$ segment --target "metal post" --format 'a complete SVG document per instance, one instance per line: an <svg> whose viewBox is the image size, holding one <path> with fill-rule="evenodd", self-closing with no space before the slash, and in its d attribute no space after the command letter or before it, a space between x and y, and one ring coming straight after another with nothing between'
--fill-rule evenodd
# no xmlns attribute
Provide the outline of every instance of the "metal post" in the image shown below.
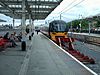
<svg viewBox="0 0 100 75"><path fill-rule="evenodd" d="M13 29L15 25L14 26L15 21L13 17Z"/></svg>
<svg viewBox="0 0 100 75"><path fill-rule="evenodd" d="M79 15L80 21L80 25L79 23L80 28L80 32L81 34L82 26L82 15Z"/></svg>
<svg viewBox="0 0 100 75"><path fill-rule="evenodd" d="M15 25L14 24L15 23L14 16L13 16L13 29ZM14 15L14 14L13 14Z"/></svg>
<svg viewBox="0 0 100 75"><path fill-rule="evenodd" d="M61 19L61 13L60 15L60 21Z"/></svg>
<svg viewBox="0 0 100 75"><path fill-rule="evenodd" d="M69 37L72 37L72 20L71 23L71 36Z"/></svg>
<svg viewBox="0 0 100 75"><path fill-rule="evenodd" d="M89 36L90 34L90 24L92 23L89 23Z"/></svg>
<svg viewBox="0 0 100 75"><path fill-rule="evenodd" d="M31 15L29 13L29 25L31 32L32 30L32 24L31 19Z"/></svg>
<svg viewBox="0 0 100 75"><path fill-rule="evenodd" d="M32 32L34 29L34 21L32 19Z"/></svg>
<svg viewBox="0 0 100 75"><path fill-rule="evenodd" d="M25 20L25 0L22 0L22 12L23 10L22 15L22 32L23 36L22 34L22 39L25 40L24 37L25 39L25 27L26 29Z"/></svg>
<svg viewBox="0 0 100 75"><path fill-rule="evenodd" d="M14 16L14 10L13 12L13 29L15 25L14 24L15 23Z"/></svg>
<svg viewBox="0 0 100 75"><path fill-rule="evenodd" d="M80 27L80 34L81 32L81 21L79 25Z"/></svg>
<svg viewBox="0 0 100 75"><path fill-rule="evenodd" d="M22 51L25 51L26 49L26 43L25 40L26 42L25 37L25 31L26 27L25 22L25 0L22 0Z"/></svg>

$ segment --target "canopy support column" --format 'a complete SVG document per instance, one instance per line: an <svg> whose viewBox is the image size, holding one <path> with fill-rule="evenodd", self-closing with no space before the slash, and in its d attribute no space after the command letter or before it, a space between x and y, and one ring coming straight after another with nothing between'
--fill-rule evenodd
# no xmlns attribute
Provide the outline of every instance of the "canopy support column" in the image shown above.
<svg viewBox="0 0 100 75"><path fill-rule="evenodd" d="M14 14L13 15L13 29L15 27L15 23Z"/></svg>
<svg viewBox="0 0 100 75"><path fill-rule="evenodd" d="M32 23L31 18L31 14L29 14L29 25L31 32L32 30Z"/></svg>
<svg viewBox="0 0 100 75"><path fill-rule="evenodd" d="M26 27L25 20L25 0L22 0L22 12L23 10L22 15L22 40L25 40L25 31Z"/></svg>

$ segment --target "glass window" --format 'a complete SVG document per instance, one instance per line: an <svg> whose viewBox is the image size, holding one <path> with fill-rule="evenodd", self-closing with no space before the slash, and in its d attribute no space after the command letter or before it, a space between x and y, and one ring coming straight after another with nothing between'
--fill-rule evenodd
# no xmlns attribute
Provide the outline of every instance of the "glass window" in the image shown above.
<svg viewBox="0 0 100 75"><path fill-rule="evenodd" d="M57 32L61 32L68 31L68 27L66 23L57 21L58 22L54 22L50 23L50 31Z"/></svg>

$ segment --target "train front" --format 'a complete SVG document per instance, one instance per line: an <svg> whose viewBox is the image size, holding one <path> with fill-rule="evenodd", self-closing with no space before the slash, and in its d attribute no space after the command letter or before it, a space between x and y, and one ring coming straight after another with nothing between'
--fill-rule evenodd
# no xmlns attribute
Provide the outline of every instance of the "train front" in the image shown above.
<svg viewBox="0 0 100 75"><path fill-rule="evenodd" d="M54 20L56 21L52 21L49 25L49 35L52 40L56 42L58 38L67 38L67 35L69 27L68 27L67 23L61 20Z"/></svg>

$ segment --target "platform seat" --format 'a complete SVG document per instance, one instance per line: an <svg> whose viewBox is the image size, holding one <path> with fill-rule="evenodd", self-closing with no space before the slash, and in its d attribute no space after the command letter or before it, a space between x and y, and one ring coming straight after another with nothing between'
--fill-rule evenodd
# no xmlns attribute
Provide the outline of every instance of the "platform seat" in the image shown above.
<svg viewBox="0 0 100 75"><path fill-rule="evenodd" d="M10 43L9 40L1 38L0 39L0 51L2 51L6 49L8 47L12 45L11 41Z"/></svg>

